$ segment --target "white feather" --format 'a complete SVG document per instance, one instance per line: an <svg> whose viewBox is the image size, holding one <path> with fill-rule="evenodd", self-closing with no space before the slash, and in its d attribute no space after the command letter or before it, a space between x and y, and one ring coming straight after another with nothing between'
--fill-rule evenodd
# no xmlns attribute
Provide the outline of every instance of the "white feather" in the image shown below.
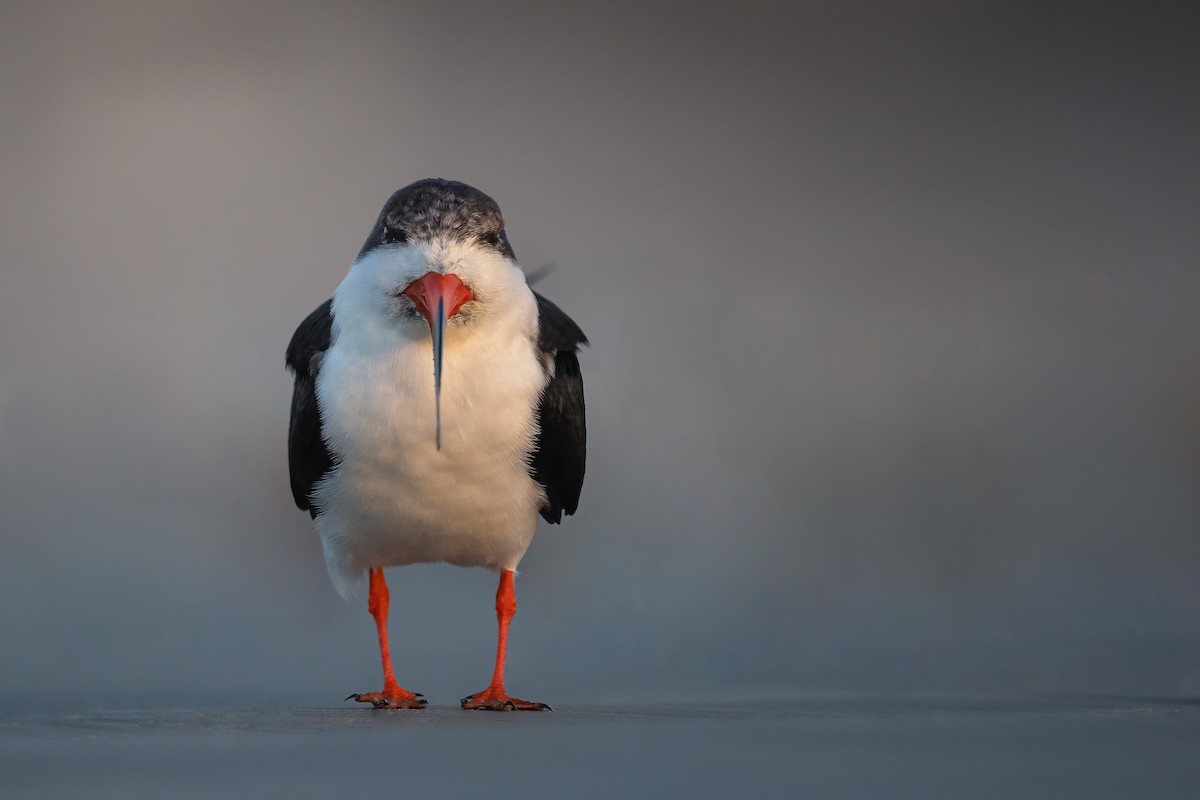
<svg viewBox="0 0 1200 800"><path fill-rule="evenodd" d="M518 266L490 250L464 243L435 242L378 248L354 264L334 295L332 343L321 361L316 390L327 444L340 463L313 491L320 513L316 521L331 579L341 595L351 598L369 567L431 562L514 570L533 538L545 492L529 475L528 460L536 430L536 406L548 379L536 351L537 305ZM476 296L446 325L442 386L442 448L436 450L432 346L427 322L408 313L412 303L398 292L430 270L458 275Z"/></svg>

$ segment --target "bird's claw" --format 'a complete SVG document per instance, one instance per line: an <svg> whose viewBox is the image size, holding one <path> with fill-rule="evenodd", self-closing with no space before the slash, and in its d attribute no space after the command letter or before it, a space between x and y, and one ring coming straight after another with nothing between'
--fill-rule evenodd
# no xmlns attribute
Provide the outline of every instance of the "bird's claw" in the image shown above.
<svg viewBox="0 0 1200 800"><path fill-rule="evenodd" d="M403 708L408 709L421 709L427 707L427 701L422 693L406 693L399 695L393 695L382 692L365 693L354 693L346 697L346 702L352 699L358 702L370 702L375 709Z"/></svg>
<svg viewBox="0 0 1200 800"><path fill-rule="evenodd" d="M466 710L486 710L506 712L511 711L540 711L553 712L552 707L545 703L533 701L527 701L516 698L511 698L506 695L487 691L462 698L460 702L461 707Z"/></svg>

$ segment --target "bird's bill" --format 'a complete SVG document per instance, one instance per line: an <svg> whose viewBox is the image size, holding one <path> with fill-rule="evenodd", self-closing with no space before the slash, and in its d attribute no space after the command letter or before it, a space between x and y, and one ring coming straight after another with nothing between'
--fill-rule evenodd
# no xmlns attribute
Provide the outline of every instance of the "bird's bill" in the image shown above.
<svg viewBox="0 0 1200 800"><path fill-rule="evenodd" d="M472 291L455 275L438 273L431 271L415 281L403 290L403 294L412 299L418 312L424 316L429 324L433 346L436 422L436 446L440 451L440 395L443 357L443 345L446 322L459 311L463 304L473 299Z"/></svg>

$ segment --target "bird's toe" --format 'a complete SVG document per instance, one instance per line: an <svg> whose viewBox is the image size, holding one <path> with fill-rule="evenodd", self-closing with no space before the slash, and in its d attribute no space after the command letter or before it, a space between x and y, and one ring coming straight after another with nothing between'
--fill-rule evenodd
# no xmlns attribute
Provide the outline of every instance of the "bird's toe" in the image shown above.
<svg viewBox="0 0 1200 800"><path fill-rule="evenodd" d="M354 700L358 702L369 703L376 709L422 709L428 705L424 695L403 690L397 691L385 691L380 692L364 693L355 693L348 696L346 700Z"/></svg>
<svg viewBox="0 0 1200 800"><path fill-rule="evenodd" d="M460 702L462 708L466 710L517 711L549 711L553 710L548 704L534 701L528 701L508 696L505 692L489 690L464 697Z"/></svg>

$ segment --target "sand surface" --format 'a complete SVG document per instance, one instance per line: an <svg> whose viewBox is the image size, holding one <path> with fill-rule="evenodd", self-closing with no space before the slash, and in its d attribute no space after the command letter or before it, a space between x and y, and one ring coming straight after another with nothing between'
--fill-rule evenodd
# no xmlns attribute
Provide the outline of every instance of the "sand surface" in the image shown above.
<svg viewBox="0 0 1200 800"><path fill-rule="evenodd" d="M437 706L418 712L381 712L359 707L282 710L158 710L0 714L0 793L5 797L361 797L364 790L397 796L632 797L1135 797L1186 797L1200 784L1200 701L1121 697L1011 698L839 695L710 707L658 706L563 707L550 714L490 714Z"/></svg>

